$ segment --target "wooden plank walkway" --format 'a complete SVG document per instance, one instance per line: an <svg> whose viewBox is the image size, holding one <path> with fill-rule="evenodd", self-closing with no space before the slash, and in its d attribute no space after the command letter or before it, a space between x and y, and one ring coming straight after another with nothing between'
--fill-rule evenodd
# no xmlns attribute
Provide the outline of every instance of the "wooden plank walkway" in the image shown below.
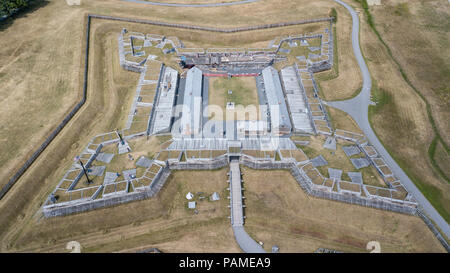
<svg viewBox="0 0 450 273"><path fill-rule="evenodd" d="M230 164L230 177L231 209L231 223L233 227L243 226L244 222L243 216L242 197L241 176L238 161L232 161Z"/></svg>

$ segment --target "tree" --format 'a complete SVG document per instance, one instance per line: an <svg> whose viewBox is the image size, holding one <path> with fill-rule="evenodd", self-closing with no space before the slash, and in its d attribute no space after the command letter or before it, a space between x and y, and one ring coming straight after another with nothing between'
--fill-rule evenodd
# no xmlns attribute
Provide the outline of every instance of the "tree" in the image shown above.
<svg viewBox="0 0 450 273"><path fill-rule="evenodd" d="M30 1L31 0L2 0L0 4L0 16L9 16L21 9L27 7Z"/></svg>
<svg viewBox="0 0 450 273"><path fill-rule="evenodd" d="M335 8L332 8L329 14L330 17L333 17L333 23L336 23L337 21L337 12Z"/></svg>

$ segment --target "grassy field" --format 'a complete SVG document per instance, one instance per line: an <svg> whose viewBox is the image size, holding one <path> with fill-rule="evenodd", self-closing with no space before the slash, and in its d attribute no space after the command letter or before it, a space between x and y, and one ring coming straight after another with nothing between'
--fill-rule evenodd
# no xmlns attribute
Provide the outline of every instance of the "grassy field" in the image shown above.
<svg viewBox="0 0 450 273"><path fill-rule="evenodd" d="M263 23L279 21L278 13L284 12L286 20L298 19L300 10L303 18L323 16L328 14L328 7L325 2L308 4L306 0L304 6L284 1L276 1L265 6L250 4L239 7L210 8L205 16L197 16L193 8L174 9L169 7L157 7L139 4L125 3L121 1L94 1L86 0L79 6L69 6L63 1L52 0L44 6L0 27L1 34L8 38L0 41L0 93L4 106L0 111L0 152L0 163L2 167L0 171L0 187L29 156L37 146L79 99L81 90L83 50L85 28L85 13L91 13L142 18L204 25L208 24L223 27ZM210 45L219 46L247 45L253 47L263 43L267 45L269 40L278 34L279 30L254 32L255 35L240 34L220 36L204 32L189 32L170 29L174 34L187 41L186 46ZM285 28L286 33L310 31L315 27L306 25L293 28ZM168 33L167 29L151 27L153 33ZM150 26L140 26L135 30L147 33ZM130 24L117 24L119 32L122 26L129 28ZM238 20L239 16L246 13L246 20ZM308 5L315 6L312 10L307 9ZM13 125L12 120L21 126ZM277 6L277 10L269 10Z"/></svg>
<svg viewBox="0 0 450 273"><path fill-rule="evenodd" d="M11 26L3 30L0 28L0 36L9 38L0 40L0 95L3 106L0 110L0 171L0 186L6 184L8 178L31 153L42 141L45 137L79 99L78 92L72 92L80 88L79 78L81 70L81 41L78 37L83 36L83 30L81 26L84 20L82 15L79 11L65 9L60 11L59 16L64 17L64 21L50 14L54 11L48 5L14 21Z"/></svg>
<svg viewBox="0 0 450 273"><path fill-rule="evenodd" d="M357 170L353 165L342 149L343 146L353 145L353 143L345 140L337 139L337 147L336 151L327 150L323 148L326 138L325 136L314 136L306 140L310 143L306 146L302 146L301 148L310 159L320 155L322 155L329 164L325 166L317 167L323 176L329 177L328 168L340 169L343 171L342 176L342 180L351 181L347 173L348 172L361 172L363 178L364 184L382 187L388 187L377 172L374 166L370 166ZM352 158L359 158L364 156L362 154L352 156Z"/></svg>
<svg viewBox="0 0 450 273"><path fill-rule="evenodd" d="M54 218L47 220L31 220L26 226L14 245L8 251L66 252L65 245L68 241L75 240L79 241L83 247L83 252L108 252L121 251L148 246L158 248L164 252L196 252L211 251L238 252L239 248L233 240L228 239L233 236L228 217L229 213L228 207L226 175L227 168L213 171L174 171L157 197L145 200L80 214ZM198 214L187 208L187 201L185 196L189 191L194 193L197 204ZM209 197L213 192L218 192L221 198L219 201L212 202L207 199L199 199L198 192L203 192L203 196Z"/></svg>
<svg viewBox="0 0 450 273"><path fill-rule="evenodd" d="M331 107L326 106L326 109L328 114L330 118L330 122L333 129L339 129L357 133L362 134L361 130L354 120L346 113L338 109Z"/></svg>
<svg viewBox="0 0 450 273"><path fill-rule="evenodd" d="M370 241L376 240L381 243L381 252L441 252L445 251L429 229L418 217L410 216L315 198L306 195L301 189L288 171L260 171L243 168L246 206L245 213L247 217L245 224L247 232L257 241L263 241L265 251L269 251L273 245L278 245L281 252L312 252L320 247L340 250L346 252L368 252L365 245Z"/></svg>
<svg viewBox="0 0 450 273"><path fill-rule="evenodd" d="M351 22L351 16L345 8L339 5L336 9L339 18L334 26L334 63L333 70L321 72L315 75L320 91L322 98L327 101L340 100L347 99L355 95L361 89L362 83L361 74L356 59L353 54L349 54L349 52L353 52L351 41L351 31L352 27Z"/></svg>
<svg viewBox="0 0 450 273"><path fill-rule="evenodd" d="M1 115L2 137L2 168L0 177L3 182L14 172L53 127L80 98L83 61L83 39L79 39L85 32L86 12L129 17L140 17L161 20L161 14L167 15L167 20L204 24L207 20L199 21L197 16L188 12L193 9L172 10L125 3L121 1L83 1L82 6L68 6L62 1L49 1L47 5L16 20L0 31L8 37L8 41L2 40L0 63L2 90L5 94L2 101L7 106ZM124 71L117 65L116 34L124 27L146 33L150 30L148 25L120 23L115 22L105 27L105 21L97 20L92 29L93 39L98 39L92 46L90 66L97 66L90 69L91 79L88 92L88 100L93 100L75 118L68 128L75 131L62 133L34 165L30 174L24 176L16 185L29 183L29 179L45 181L57 181L67 163L59 163L65 158L69 158L77 153L94 134L111 130L121 126L127 115L115 118L119 114L125 114L131 100L138 74ZM230 45L255 46L262 43L266 44L278 34L300 33L316 29L314 24L270 30L234 35L212 35L206 32L193 32L151 27L153 33L168 33L179 36L188 46L209 45L217 46ZM49 188L45 189L45 193L35 193L44 183L31 187L19 188L15 194L20 192L21 198L15 198L15 210L1 215L8 219L13 216L29 214L21 211L27 205L25 201L31 196L42 198L49 192ZM48 96L53 100L64 100L68 103L56 103L55 109L44 114L40 110L49 104L47 99L40 99L40 94L45 94L45 90L54 90L52 77L61 73L71 73L60 77L67 82L67 93L50 91ZM266 8L258 11L253 8L254 14L245 22L234 20L241 14L242 8L234 16L218 16L225 21L219 26L265 23L277 20L277 16L259 16ZM328 8L325 4L313 3L317 8L313 13L305 11L304 16L316 17L326 15ZM122 73L119 80L113 80L102 75L108 67ZM223 9L210 9L209 17L238 10L235 7ZM103 25L102 31L113 30L109 38L99 38L100 34L93 34L99 25ZM63 33L72 33L67 36L62 36L64 43L42 44L46 41L53 41L64 28ZM286 19L298 19L298 11L305 7L296 6L292 12L288 12ZM23 118L27 119L22 122L31 126L10 126L10 120ZM20 92L26 93L35 92L33 100L20 98ZM62 167L46 169L44 162ZM111 43L107 48L100 49L100 43ZM294 5L282 2L282 8ZM44 88L36 89L43 83L47 84ZM24 43L20 48L10 46ZM3 225L10 225L9 221L2 221ZM65 85L56 80L60 87ZM55 59L50 65L48 59ZM114 85L114 90L106 90ZM113 117L113 121L104 121ZM91 122L97 126L90 127ZM35 128L36 123L42 125ZM44 22L45 26L37 23ZM57 49L62 53L55 53ZM105 50L110 53L105 55Z"/></svg>
<svg viewBox="0 0 450 273"><path fill-rule="evenodd" d="M278 70L286 66L290 66L297 62L298 62L297 56L303 56L308 58L309 53L314 53L318 54L319 51L314 52L309 49L309 47L321 47L321 42L320 38L312 38L305 40L308 42L308 46L302 46L298 40L297 42L297 46L291 47L287 41L282 42L280 48L282 49L289 50L289 53L284 53L280 51L278 53L279 55L286 56L286 60L274 64L274 68ZM323 28L327 28L329 25L324 24Z"/></svg>
<svg viewBox="0 0 450 273"><path fill-rule="evenodd" d="M367 21L367 15L360 13L362 17L361 22L361 44L373 81L372 97L378 105L369 107L369 116L372 127L389 152L428 199L446 220L450 222L450 185L435 169L428 155L429 147L435 137L433 126L427 111L427 105L423 97L412 88L410 82L406 81L404 67L409 71L411 60L401 65L400 61L395 61L392 56L398 56L394 50L390 51L382 43ZM396 16L377 18L376 8L369 8L376 13L372 18L375 22L384 21L390 26L395 25L393 21ZM399 37L411 27L406 25L401 29L389 30L389 32L402 33ZM422 58L410 51L410 58ZM403 36L403 40L415 40L416 36L407 38ZM433 94L423 94L428 99ZM382 27L377 25L376 29L381 31ZM408 52L407 48L402 48L402 52ZM438 65L436 69L445 69ZM385 29L380 35L384 37ZM411 10L402 7L400 10ZM398 69L400 63L402 70ZM430 32L440 33L434 30ZM397 11L401 13L406 11Z"/></svg>
<svg viewBox="0 0 450 273"><path fill-rule="evenodd" d="M209 106L217 106L221 108L222 112L225 116L214 115L211 119L214 120L233 120L236 118L239 120L243 119L250 120L259 120L260 118L258 97L255 78L253 77L233 77L229 79L224 77L213 77L209 79ZM226 104L229 102L235 102L235 109L226 109ZM246 113L245 109L247 106L251 106L247 109L255 111ZM209 113L213 116L213 108L211 108ZM231 90L231 95L227 92Z"/></svg>
<svg viewBox="0 0 450 273"><path fill-rule="evenodd" d="M79 239L88 251L114 251L134 249L139 245L159 246L164 251L240 251L233 240L223 241L230 236L229 221L216 210L217 218L192 223L191 218L166 220L172 197L178 189L167 186L168 196L107 209L50 220L37 220L37 213L43 201L54 188L75 155L79 154L91 136L123 127L139 75L119 68L117 56L117 35L123 27L137 31L176 35L188 46L241 46L255 47L266 46L270 40L279 35L300 33L320 29L316 24L224 35L219 35L198 31L189 32L145 25L94 20L92 24L88 97L88 102L0 203L0 250L8 251L29 249L35 251L63 251L68 238ZM262 0L258 3L220 8L210 8L199 17L198 9L159 7L122 2L118 0L82 1L82 6L67 6L64 1L52 0L45 6L17 19L6 28L0 28L0 35L9 38L0 40L0 93L4 107L0 111L0 166L0 180L4 183L7 179L80 98L83 61L83 51L86 15L90 13L222 27L239 26L279 22L281 14L284 21L327 16L331 7L335 7L339 15L337 30L340 70L337 77L321 83L322 89L339 99L351 95L360 85L360 77L350 46L350 20L341 6L327 0L313 1ZM374 116L374 126L381 138L403 161L399 163L432 188L441 199L442 206L448 210L448 191L434 175L425 159L426 150L420 145L431 142L425 107L411 89L406 85L369 28L363 22L361 33L363 52L370 60L369 66L376 79L387 79L380 87L391 95L388 108L381 109ZM394 134L389 134L389 121L401 120ZM405 134L409 119L413 121L416 135ZM433 239L424 236L423 249L432 249ZM185 210L180 205L175 211ZM151 220L162 216L162 221ZM192 243L199 243L193 250ZM124 217L113 217L122 213ZM414 246L404 248L416 250Z"/></svg>
<svg viewBox="0 0 450 273"><path fill-rule="evenodd" d="M136 163L141 156L144 156L148 158L154 158L157 153L162 149L162 144L166 141L163 137L151 136L148 140L144 137L139 138L127 141L132 151L130 153L120 154L119 156L118 151L117 144L114 144L106 146L101 150L101 152L114 154L114 156L110 163L107 164L103 162L96 160L93 161L92 166L106 166L105 172L122 173L123 170L137 169L137 173L136 176L139 177L144 173L145 168L137 166ZM118 178L118 181L126 179L123 175L122 177ZM130 154L132 157L132 161L129 157ZM103 177L101 182L103 182Z"/></svg>
<svg viewBox="0 0 450 273"><path fill-rule="evenodd" d="M67 126L68 130L64 130L41 156L42 160L37 161L7 196L1 206L3 220L2 225L14 224L13 219L23 220L25 216L31 217L55 186L57 182L70 165L73 157L80 152L92 137L101 132L107 132L122 126L129 111L130 104L126 105L122 104L134 91L138 77L137 73L127 72L119 67L117 53L117 42L113 43L113 40L117 41L117 32L108 32L108 29L98 25L93 25L91 30L94 42L91 48L91 53L98 61L91 67L89 77L96 80L90 81L87 103ZM38 180L42 183L31 183ZM90 124L96 124L91 128ZM2 228L3 233L7 231ZM11 206L16 209L11 210ZM6 242L3 238L2 243Z"/></svg>
<svg viewBox="0 0 450 273"><path fill-rule="evenodd" d="M380 9L367 10L373 15L373 27L377 29L391 55L400 69L402 76L426 104L427 114L435 134L433 141L429 145L429 159L436 173L446 182L450 184L450 179L446 171L449 165L442 165L442 161L438 164L435 153L436 144L448 156L450 150L448 146L449 140L448 136L449 126L447 121L450 117L448 112L449 102L448 74L450 70L449 61L449 17L450 9L445 1L393 1L382 8L390 10L385 12ZM390 27L384 18L388 14L395 28L395 32L385 30ZM410 28L411 23L415 28ZM408 26L404 22L408 20Z"/></svg>
<svg viewBox="0 0 450 273"><path fill-rule="evenodd" d="M94 20L91 26L91 40L88 99L86 104L7 195L0 205L2 211L0 225L1 249L8 249L22 233L26 224L32 221L42 203L58 182L71 163L71 159L80 152L94 135L122 127L128 112L139 74L125 71L118 65L117 50L117 35L123 27L148 34L149 26L129 23L123 23ZM7 58L1 58L2 83L23 75L34 74L24 69L33 67L38 71L48 67L47 73L41 77L40 82L52 83L47 79L51 75L71 70L73 82L66 88L73 97L72 105L79 100L83 67L83 39L79 39L85 32L86 12L129 17L137 17L161 20L161 14L167 14L167 20L202 24L198 20L198 16L191 14L186 19L186 9L168 13L168 9L149 8L117 1L83 1L82 6L68 6L62 1L49 1L48 5L27 15L27 18L19 18L1 32L12 38L0 49L0 54ZM311 31L321 28L315 24L261 31L248 32L235 35L212 35L206 32L188 32L175 29L166 29L152 26L150 32L177 35L189 46L204 45L208 46L241 45L251 47L267 43L278 35ZM22 111L32 109L30 105L37 104L37 108L30 114L29 123L38 123L40 117L47 121L41 129L26 134L25 126L15 127L22 140L21 146L13 151L24 156L12 157L5 165L2 182L13 171L6 165L16 166L26 158L27 151L31 152L34 147L31 143L40 143L45 130L49 131L62 117L56 113L71 110L71 105L56 104L60 110L51 112L46 116L36 115L47 102L43 100L20 100L23 104L7 101L5 96L5 104L12 110ZM55 43L50 46L38 46L35 50L27 51L22 46L18 50L15 62L12 48L7 45L24 41L29 37L28 48L39 40L45 41L53 39L64 26L73 27L72 35L78 32L77 40L69 40L64 48ZM261 17L257 15L265 12L265 8L256 12L245 24L268 23L278 21L278 16ZM55 49L66 49L68 54L52 54L65 57L55 59L53 67L39 56L51 55ZM307 12L303 15L314 17L323 16L328 13L326 5L314 3L318 8L313 13ZM222 16L224 21L221 27L244 24L235 20L240 14L233 16ZM30 60L42 60L22 67L18 65L22 58ZM224 9L211 9L211 15L230 12ZM298 13L289 12L287 19L298 19ZM8 116L2 115L2 126L6 126ZM47 24L43 25L37 24L44 16ZM23 83L30 86L36 82L31 80ZM292 3L282 3L282 7L292 6ZM2 148L6 153L12 144ZM51 99L59 98L55 92ZM305 8L296 6L294 11ZM60 61L65 65L57 66ZM30 32L21 32L23 28ZM56 30L55 25L62 26ZM67 55L72 59L66 60ZM68 35L68 39L75 37ZM62 97L69 99L68 95ZM13 132L8 129L6 133ZM176 14L176 18L171 17Z"/></svg>
<svg viewBox="0 0 450 273"><path fill-rule="evenodd" d="M445 174L448 177L450 177L450 168L448 168L450 165L450 156L443 146L442 143L438 142L436 148L434 155L434 159L439 167Z"/></svg>
<svg viewBox="0 0 450 273"><path fill-rule="evenodd" d="M199 17L189 12L195 9L175 9L127 3L120 1L92 1L86 0L79 6L67 6L64 1L49 1L47 5L30 13L25 17L17 19L0 32L9 39L0 41L0 78L2 101L5 106L0 111L0 151L0 163L3 167L0 171L0 187L32 152L35 148L73 106L79 100L81 88L82 72L82 56L83 40L85 20L84 16L87 12L128 17L142 17L148 19L173 21L204 25L209 22L221 27L264 23L278 21L278 17L271 12L264 16L259 16L277 3L271 3L263 8L255 8L254 4L244 5L244 8L229 7L208 9L208 14ZM255 31L252 36L245 32L234 35L211 35L207 32L191 32L136 24L116 23L118 31L125 27L146 33L151 29L153 33L176 35L188 46L232 46L241 45L250 47L267 46L269 40L280 34L299 33L311 31L318 28L314 24L264 31ZM308 10L306 6L302 7L283 1L277 1L280 8L286 8L287 12L279 9L276 13L284 12L287 20L298 19L298 11L302 11L304 18L328 15L328 7L324 3L313 3L315 10ZM244 10L252 10L245 21L236 20ZM13 125L10 120L15 120L20 126ZM128 98L130 102L132 97L129 93Z"/></svg>
<svg viewBox="0 0 450 273"><path fill-rule="evenodd" d="M225 3L241 1L239 0L155 0L157 1L151 0L147 0L151 2L170 3L191 4L202 4L221 3Z"/></svg>
<svg viewBox="0 0 450 273"><path fill-rule="evenodd" d="M234 240L229 220L228 195L226 179L227 168L211 171L174 171L156 198L64 217L59 217L46 220L34 218L29 220L15 240L5 251L48 252L68 252L64 246L68 241L75 240L81 243L83 252L133 252L154 246L164 252L241 252ZM257 240L263 241L267 251L274 244L279 245L282 252L311 252L320 247L332 248L348 252L366 252L365 246L368 241L376 240L380 242L383 252L442 252L443 248L421 220L416 217L308 197L287 171L256 171L243 167L246 202L246 229ZM194 193L197 204L198 214L188 209L185 196L188 191ZM203 192L202 196L208 196L216 191L220 194L221 200L214 202L199 198L198 192Z"/></svg>
<svg viewBox="0 0 450 273"><path fill-rule="evenodd" d="M389 2L382 6L369 9L374 18L375 25L401 66L408 78L421 94L426 97L431 107L431 113L442 136L447 145L450 139L448 135L450 128L448 121L450 117L449 109L450 103L450 92L448 81L448 76L450 72L450 41L449 37L450 25L450 8L446 0L436 0L426 1L420 0L406 1L396 0Z"/></svg>
<svg viewBox="0 0 450 273"><path fill-rule="evenodd" d="M308 57L308 53L314 53L307 47L319 47L321 46L320 42L320 38L313 38L311 39L307 39L306 41L308 42L308 46L303 46L299 44L301 43L297 41L297 46L293 47L290 47L288 42L286 42L286 41L281 44L281 48L284 49L290 50L290 52L288 53L283 53L281 52L278 54L290 56L295 58L297 56L303 56Z"/></svg>

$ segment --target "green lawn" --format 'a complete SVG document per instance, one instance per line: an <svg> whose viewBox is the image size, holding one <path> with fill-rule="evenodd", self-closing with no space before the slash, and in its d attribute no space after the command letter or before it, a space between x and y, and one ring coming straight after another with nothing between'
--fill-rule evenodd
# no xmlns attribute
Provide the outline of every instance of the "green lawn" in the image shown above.
<svg viewBox="0 0 450 273"><path fill-rule="evenodd" d="M255 77L236 77L230 78L218 77L210 78L209 87L209 105L214 105L219 106L222 110L225 115L226 111L226 106L227 102L235 102L235 109L239 110L238 106L246 107L252 105L256 107L255 109L259 109L259 104L257 91ZM221 117L214 116L213 119L221 120ZM232 92L230 95L228 92L230 89ZM250 117L250 120L255 119Z"/></svg>

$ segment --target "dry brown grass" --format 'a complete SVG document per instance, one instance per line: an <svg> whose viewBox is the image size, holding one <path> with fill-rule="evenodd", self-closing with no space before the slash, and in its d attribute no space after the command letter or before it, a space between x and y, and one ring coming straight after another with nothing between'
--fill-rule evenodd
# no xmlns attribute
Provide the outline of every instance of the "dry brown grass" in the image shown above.
<svg viewBox="0 0 450 273"><path fill-rule="evenodd" d="M154 1L152 0L151 2L170 3L176 3L187 4L185 3L192 4L200 4L217 3L236 2L240 0L158 0Z"/></svg>
<svg viewBox="0 0 450 273"><path fill-rule="evenodd" d="M259 16L270 9L258 4L249 4L242 7L210 8L206 16L197 16L198 9L177 9L129 3L121 1L94 1L84 0L81 6L69 6L63 1L49 1L49 4L22 18L15 20L11 26L2 31L2 36L9 37L0 41L0 77L2 101L5 107L1 110L0 157L1 166L0 177L3 185L9 177L32 152L35 148L79 99L80 82L82 78L82 54L85 18L86 12L129 17L140 17L149 19L200 24L207 22L214 22L222 27L263 23L278 21L277 13L284 12L280 9L269 12L268 16ZM289 11L285 18L291 20L298 19L298 11L305 9L305 7L283 1L276 1L281 3L281 7ZM314 3L315 9L301 14L306 17L326 16L328 9L324 1L320 4ZM242 43L243 34L225 39L216 39L222 44ZM203 32L200 36L196 36L191 43L208 41L217 36ZM251 44L262 40L249 34L246 40ZM246 20L235 20L241 15L247 13ZM189 40L190 33L180 38ZM128 24L117 24L120 30L122 25L128 28ZM148 31L149 25L139 27ZM13 125L11 120L15 120L20 126ZM157 28L151 27L153 32L158 33ZM270 3L269 7L273 7L278 3ZM274 32L263 35L275 36ZM311 26L300 26L306 30ZM132 98L128 97L123 100L127 102ZM252 9L251 13L245 12Z"/></svg>
<svg viewBox="0 0 450 273"><path fill-rule="evenodd" d="M2 111L0 142L0 162L3 167L0 171L1 187L43 139L79 99L77 92L81 87L83 39L78 39L84 35L84 20L83 16L86 12L117 15L127 17L143 16L147 18L161 20L161 14L167 15L167 20L183 22L188 13L190 23L199 23L193 14L167 8L132 4L116 1L83 1L82 6L68 6L62 1L51 1L49 5L24 18L16 20L13 25L2 32L9 38L3 41L0 53L0 81L3 85L3 101L5 106ZM265 45L274 37L279 34L281 30L260 31L252 35L244 34L219 36L204 32L191 32L165 28L151 27L153 33L170 34L181 38L192 46L209 46L234 46L238 44L245 44L251 48L263 40ZM148 32L150 26L136 24L116 23L117 31L124 27L139 31ZM282 33L292 33L309 31L315 28L308 25L295 27L283 28ZM133 96L132 92L128 92L121 98L124 103L117 111L129 106ZM108 47L115 56L116 40L112 36ZM327 15L325 8L309 15ZM108 64L116 71L122 69L113 62ZM131 81L138 75L122 73ZM132 85L116 86L123 92ZM223 14L224 10L212 8L216 13ZM13 126L10 120L14 120L22 126ZM224 16L214 17L229 20L232 16ZM268 22L278 17L263 17ZM259 23L254 20L249 20L246 24ZM292 13L289 18L293 20L296 14ZM66 34L60 35L62 28ZM238 23L232 19L233 25ZM44 16L46 21L40 21ZM117 120L120 125L122 120Z"/></svg>
<svg viewBox="0 0 450 273"><path fill-rule="evenodd" d="M326 109L328 114L330 118L331 125L333 129L339 129L348 131L356 133L363 134L361 130L351 116L344 112L338 109L331 107L326 106Z"/></svg>
<svg viewBox="0 0 450 273"><path fill-rule="evenodd" d="M390 48L414 86L425 96L431 105L432 113L441 135L448 144L450 139L448 135L450 128L448 121L450 117L449 109L450 93L448 78L450 66L450 53L449 26L450 8L446 0L432 0L428 1L418 0L407 1L401 0L396 0L385 3L381 6L371 8L370 11L373 15L376 26L383 38Z"/></svg>
<svg viewBox="0 0 450 273"><path fill-rule="evenodd" d="M182 8L160 7L142 4L124 3L119 0L108 0L94 1L83 1L84 8L98 12L96 13L119 14L124 14L133 15L137 17L145 17L158 20L162 18L166 21L176 21L190 24L205 25L211 25L219 27L241 26L246 25L260 24L270 22L279 22L281 13L285 21L298 20L300 15L303 18L311 18L328 15L331 6L337 6L339 5L323 0L313 2L306 0L287 1L281 0L264 0L250 4L202 9L196 8Z"/></svg>
<svg viewBox="0 0 450 273"><path fill-rule="evenodd" d="M13 172L19 168L21 163L30 155L68 111L79 99L78 91L81 85L79 81L80 77L82 45L83 28L81 26L84 21L81 10L71 9L62 9L56 17L53 13L61 3L52 3L25 17L15 20L11 26L0 32L0 36L9 38L0 40L0 94L2 106L0 110L0 179L0 186L4 186Z"/></svg>
<svg viewBox="0 0 450 273"><path fill-rule="evenodd" d="M202 4L219 3L236 2L240 0L155 0L157 1L152 0L151 2L170 3L190 4Z"/></svg>
<svg viewBox="0 0 450 273"><path fill-rule="evenodd" d="M346 99L351 97L361 88L362 82L361 74L356 59L353 54L349 54L349 52L353 52L351 41L351 31L352 25L351 16L345 8L339 5L336 9L338 16L337 24L334 24L336 32L334 37L337 41L337 63L339 67L337 71L335 67L332 71L325 71L315 75L316 78L321 90L321 94L325 100L329 101Z"/></svg>
<svg viewBox="0 0 450 273"><path fill-rule="evenodd" d="M337 147L336 151L333 151L323 148L323 145L326 139L326 136L316 136L309 139L310 143L306 146L302 146L301 148L310 159L320 155L322 155L328 163L326 166L316 167L324 177L329 177L328 168L340 169L343 171L342 176L342 180L343 180L352 182L348 176L347 172L361 172L364 184L382 187L387 187L386 183L382 179L373 166L369 166L358 170L354 167L350 160L343 151L342 146L350 145L354 145L353 143L345 140L337 139ZM353 156L354 158L363 157L363 153Z"/></svg>
<svg viewBox="0 0 450 273"><path fill-rule="evenodd" d="M135 158L136 159L140 157L141 156L146 156L150 158L154 158L159 151L165 148L169 143L170 145L169 137L157 136L150 136L148 140L145 138L138 138L129 142L132 149L132 154Z"/></svg>
<svg viewBox="0 0 450 273"><path fill-rule="evenodd" d="M66 252L65 245L68 241L75 240L80 242L85 252L109 252L129 249L149 245L159 248L163 251L199 252L208 251L229 251L236 252L240 249L233 240L226 240L233 235L228 217L229 211L228 207L226 175L227 169L211 171L174 171L157 197L145 200L79 214L37 221L33 219L26 226L14 245L9 251L58 252ZM192 210L187 209L187 201L184 196L190 191L196 195L197 207L200 214L194 214ZM203 192L207 197L215 191L220 193L221 200L214 202L198 199L197 192Z"/></svg>
<svg viewBox="0 0 450 273"><path fill-rule="evenodd" d="M118 74L119 68L114 68L113 63L117 63L117 50L114 50L116 43L111 44L111 47L106 47L108 40L117 35L104 30L101 25L92 25L91 33L93 42L91 48L90 78L88 92L88 101L75 117L69 123L66 130L61 133L44 152L41 157L27 172L4 199L0 209L6 212L2 214L2 226L12 224L12 220L20 214L19 220L32 216L39 207L70 165L73 157L80 152L92 137L100 132L106 132L123 125L119 124L128 113L129 106L122 105L123 100L129 95L129 90L133 91L137 81L138 74L124 71ZM15 206L16 210L10 210L11 206ZM41 181L41 183L33 183L33 181ZM7 239L1 242L6 244ZM96 124L92 127L88 125L91 124ZM27 210L23 210L26 206Z"/></svg>
<svg viewBox="0 0 450 273"><path fill-rule="evenodd" d="M403 79L397 67L388 54L385 48L380 42L368 25L365 18L361 12L361 46L374 82L373 95L381 103L376 107L371 109L371 119L372 127L389 152L393 155L395 159L412 180L416 183L433 205L446 220L450 219L450 184L442 179L434 170L428 158L428 148L434 136L427 114L425 103Z"/></svg>
<svg viewBox="0 0 450 273"><path fill-rule="evenodd" d="M1 113L2 132L9 137L0 137L2 154L6 154L0 175L2 181L25 159L43 138L80 97L83 62L84 33L87 13L110 15L223 27L279 22L281 12L285 21L326 16L331 5L338 6L326 0L316 1L266 1L240 6L208 9L208 13L198 16L198 10L190 8L175 9L104 0L100 1L84 0L81 6L67 6L64 1L51 0L48 5L22 18L18 19L8 28L0 32L8 38L0 41L0 82L6 91L2 101L6 107ZM275 36L292 33L301 33L318 29L316 25L307 25L227 35L217 35L206 32L189 32L143 25L94 20L91 28L92 42L91 47L88 102L5 197L0 205L0 231L2 251L15 245L17 240L27 233L42 202L54 188L75 155L79 154L91 137L99 133L122 128L139 74L123 71L117 64L116 34L124 27L138 31L171 34L179 37L191 45L222 46L249 46L265 44ZM102 217L84 218L80 223L90 226L113 215L112 210L100 210ZM10 124L13 119L23 119L23 126L13 128ZM68 226L54 221L46 223L53 228ZM23 99L18 95L33 92L32 99ZM53 236L70 236L61 229ZM146 219L152 216L143 213L137 218ZM13 80L21 80L12 92L12 86L16 84ZM126 225L125 221L118 221L116 225ZM59 95L56 90L68 90ZM83 219L82 215L76 215L75 219ZM49 105L50 111L41 110ZM37 248L41 247L41 241L36 243ZM52 238L46 242L52 244ZM11 139L9 135L18 136Z"/></svg>
<svg viewBox="0 0 450 273"><path fill-rule="evenodd" d="M157 243L145 246L141 246L140 241L147 236L132 238L136 241L132 244L133 248L121 250L119 251L133 252L147 248L155 247L164 252L174 252L178 253L189 252L204 252L213 253L217 252L224 253L230 252L235 253L241 251L239 247L231 238L233 238L233 231L229 228L224 228L224 225L228 225L228 219L216 223L208 224L207 222L197 226L184 226L182 232L176 233L171 229L165 230L153 235L159 237ZM136 249L135 245L140 245L140 247Z"/></svg>
<svg viewBox="0 0 450 273"><path fill-rule="evenodd" d="M367 252L366 247L367 242L375 240L380 242L382 252L441 252L445 251L438 241L419 217L411 216L320 199L307 196L301 189L288 171L260 171L243 168L246 202L246 229L255 240L264 242L264 248L269 252L272 245L278 245L281 252L312 252L320 247L335 249L347 252Z"/></svg>
<svg viewBox="0 0 450 273"><path fill-rule="evenodd" d="M441 143L439 142L437 145L435 155L434 157L438 165L449 178L450 176L450 167L449 169L450 163L450 156Z"/></svg>

